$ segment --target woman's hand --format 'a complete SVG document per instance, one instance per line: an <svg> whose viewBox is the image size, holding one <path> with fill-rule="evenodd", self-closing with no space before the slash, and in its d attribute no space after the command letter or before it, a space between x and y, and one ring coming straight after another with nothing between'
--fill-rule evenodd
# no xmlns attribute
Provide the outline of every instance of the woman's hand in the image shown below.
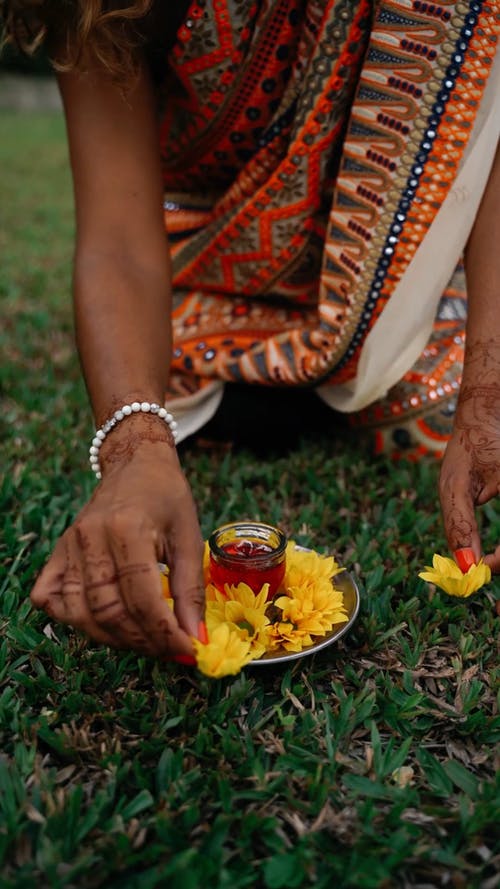
<svg viewBox="0 0 500 889"><path fill-rule="evenodd" d="M440 481L440 493L445 529L449 546L452 552L462 548L472 548L476 564L481 556L482 551L475 513L475 507L483 505L500 493L500 343L493 340L472 343L467 350L467 366L469 379L473 375L474 383L464 380L458 401L454 432L447 447L442 466ZM500 543L493 554L486 555L485 561L494 573L500 573Z"/></svg>
<svg viewBox="0 0 500 889"><path fill-rule="evenodd" d="M500 214L498 209L500 200L500 148L499 144L465 253L465 263L468 298L468 316L463 380L458 401L453 434L447 447L441 471L440 494L446 534L451 551L463 548L472 548L477 563L482 551L475 514L475 507L483 505L500 493L500 339L498 329L500 282ZM486 556L485 561L494 573L500 573L500 543L493 553Z"/></svg>
<svg viewBox="0 0 500 889"><path fill-rule="evenodd" d="M166 388L171 355L171 282L170 259L163 218L163 192L155 95L147 64L139 58L137 75L123 90L111 80L98 59L88 58L85 75L73 70L58 77L66 114L75 196L77 230L74 277L77 344L94 413L98 426L122 404L145 399L160 403ZM81 630L97 642L159 656L193 657L191 638L199 635L199 623L203 616L202 543L194 504L167 427L157 418L142 414L129 418L113 430L98 452L103 478L91 500L57 544L32 593L32 603L54 618ZM162 595L158 561L168 562L175 607L173 613Z"/></svg>
<svg viewBox="0 0 500 889"><path fill-rule="evenodd" d="M32 603L55 619L80 630L99 643L156 656L189 658L194 654L190 637L199 637L204 611L204 589L202 573L203 545L191 492L179 463L170 432L157 418L139 414L114 430L102 445L100 456L103 478L90 501L58 542L52 556L39 577L31 595ZM158 561L165 561L170 567L170 586L175 605L173 613L163 596Z"/></svg>

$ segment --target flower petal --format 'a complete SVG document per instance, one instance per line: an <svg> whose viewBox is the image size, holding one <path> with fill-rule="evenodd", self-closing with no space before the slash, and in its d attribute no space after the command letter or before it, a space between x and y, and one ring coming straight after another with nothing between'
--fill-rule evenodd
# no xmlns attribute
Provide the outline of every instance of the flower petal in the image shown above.
<svg viewBox="0 0 500 889"><path fill-rule="evenodd" d="M236 674L248 663L254 658L249 640L242 640L238 633L233 630L228 624L219 624L212 633L207 644L200 643L197 639L193 639L198 669L206 675L215 678Z"/></svg>
<svg viewBox="0 0 500 889"><path fill-rule="evenodd" d="M433 560L433 567L426 566L425 570L417 575L425 581L432 583L450 595L463 598L468 597L491 580L491 570L481 559L478 565L472 565L464 575L454 560L434 553Z"/></svg>

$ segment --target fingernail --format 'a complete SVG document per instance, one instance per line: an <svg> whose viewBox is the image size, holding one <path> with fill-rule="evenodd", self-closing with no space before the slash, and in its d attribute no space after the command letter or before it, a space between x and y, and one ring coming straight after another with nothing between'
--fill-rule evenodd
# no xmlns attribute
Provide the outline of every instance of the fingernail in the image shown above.
<svg viewBox="0 0 500 889"><path fill-rule="evenodd" d="M177 655L172 658L176 662L184 665L195 666L196 664L196 660L193 656L187 655Z"/></svg>
<svg viewBox="0 0 500 889"><path fill-rule="evenodd" d="M454 551L454 555L457 563L463 574L466 573L472 565L476 564L476 558L473 549L469 547L463 547Z"/></svg>
<svg viewBox="0 0 500 889"><path fill-rule="evenodd" d="M198 640L204 645L208 644L209 640L207 628L205 622L201 620L198 626Z"/></svg>

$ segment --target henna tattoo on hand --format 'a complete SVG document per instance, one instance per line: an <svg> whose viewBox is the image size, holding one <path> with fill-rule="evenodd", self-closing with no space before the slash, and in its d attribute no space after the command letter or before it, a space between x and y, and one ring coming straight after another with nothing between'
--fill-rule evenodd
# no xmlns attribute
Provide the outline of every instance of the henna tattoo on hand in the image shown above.
<svg viewBox="0 0 500 889"><path fill-rule="evenodd" d="M464 363L468 370L472 370L476 371L478 365L487 368L487 367L496 369L497 375L500 375L500 337L491 337L487 339L466 340Z"/></svg>
<svg viewBox="0 0 500 889"><path fill-rule="evenodd" d="M168 620L163 618L158 621L158 629L162 634L168 643L169 637L173 635L171 627Z"/></svg>
<svg viewBox="0 0 500 889"><path fill-rule="evenodd" d="M448 513L447 520L448 533L451 541L452 548L457 549L465 545L469 546L473 530L472 522L464 516L461 508L457 506L455 493L451 495L452 507Z"/></svg>
<svg viewBox="0 0 500 889"><path fill-rule="evenodd" d="M100 410L95 416L96 424L96 428L98 428L119 409L125 404L131 404L136 401L140 403L144 400L144 389L138 390L133 389L119 394L113 393L110 397L109 401L104 410ZM163 398L154 398L152 393L148 400L151 401L157 401L161 406L163 403Z"/></svg>
<svg viewBox="0 0 500 889"><path fill-rule="evenodd" d="M89 582L86 585L87 592L88 592L100 589L100 588L116 584L118 579L117 573L116 572L111 575L105 576L101 579Z"/></svg>
<svg viewBox="0 0 500 889"><path fill-rule="evenodd" d="M468 457L469 476L467 490L473 504L476 505L481 494L487 488L491 490L500 486L500 337L492 337L485 340L475 340L467 344L463 383L459 395L455 420L455 434L464 452ZM454 549L469 545L474 529L470 518L464 510L462 499L451 493L446 519L449 540Z"/></svg>
<svg viewBox="0 0 500 889"><path fill-rule="evenodd" d="M482 485L477 482L484 472L500 472L500 338L492 337L486 340L476 340L468 343L466 347L464 374L464 382L460 391L455 424L463 446L472 458L473 483L476 489L473 496L477 496Z"/></svg>
<svg viewBox="0 0 500 889"><path fill-rule="evenodd" d="M141 414L137 423L135 417L127 419L127 424L119 428L115 427L103 443L99 456L102 469L110 465L120 464L125 465L130 462L140 447L145 444L164 444L175 450L175 442L172 432L169 427L155 416L147 414Z"/></svg>
<svg viewBox="0 0 500 889"><path fill-rule="evenodd" d="M109 602L91 607L90 609L93 615L101 614L107 611L112 608L116 608L116 606L120 606L123 610L123 604L120 599L116 598Z"/></svg>
<svg viewBox="0 0 500 889"><path fill-rule="evenodd" d="M202 609L205 607L206 601L206 597L204 588L198 584L197 584L183 590L183 595L186 600Z"/></svg>
<svg viewBox="0 0 500 889"><path fill-rule="evenodd" d="M151 570L151 566L146 563L133 563L120 567L117 573L119 579L120 579L140 574L150 574Z"/></svg>

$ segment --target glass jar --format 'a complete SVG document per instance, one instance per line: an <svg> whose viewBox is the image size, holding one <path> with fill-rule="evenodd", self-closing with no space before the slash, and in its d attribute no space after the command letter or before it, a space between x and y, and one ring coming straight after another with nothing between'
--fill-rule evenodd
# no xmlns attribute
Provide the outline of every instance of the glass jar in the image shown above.
<svg viewBox="0 0 500 889"><path fill-rule="evenodd" d="M286 552L287 538L281 530L266 524L243 521L221 526L212 533L209 539L210 559L210 580L223 593L225 584L235 585L244 581L257 595L265 583L269 583L268 600L273 598L279 590L284 578L286 566Z"/></svg>

